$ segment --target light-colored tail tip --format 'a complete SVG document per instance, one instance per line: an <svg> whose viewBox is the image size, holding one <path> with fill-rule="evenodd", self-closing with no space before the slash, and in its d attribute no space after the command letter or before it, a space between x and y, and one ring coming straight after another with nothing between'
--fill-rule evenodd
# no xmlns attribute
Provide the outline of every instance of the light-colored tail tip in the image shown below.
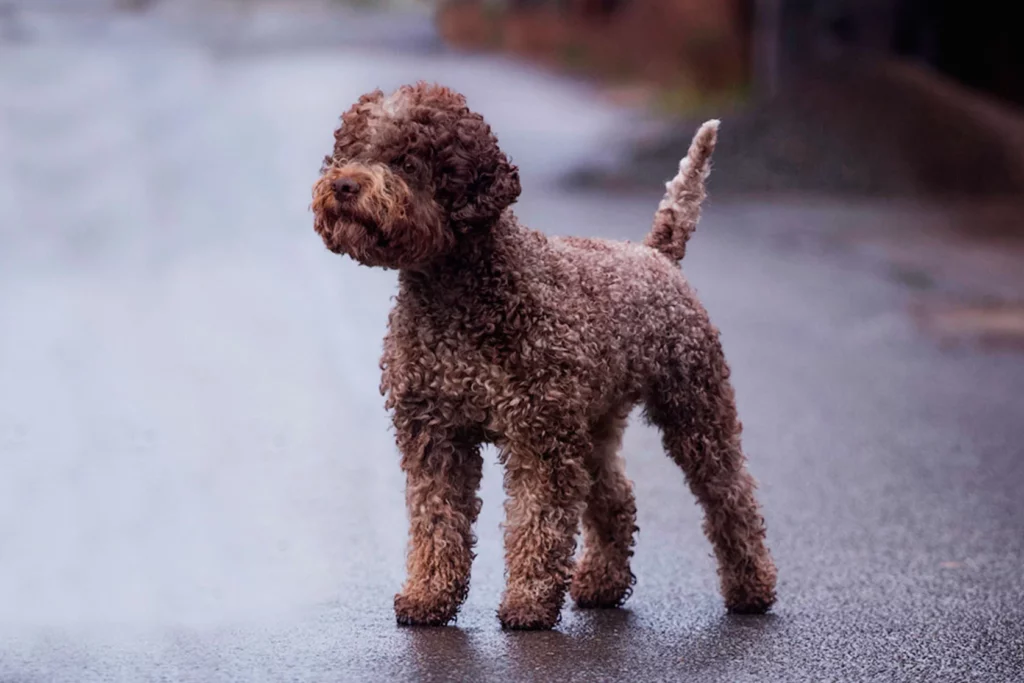
<svg viewBox="0 0 1024 683"><path fill-rule="evenodd" d="M716 119L712 119L702 124L698 130L695 137L697 141L708 143L712 143L716 140L717 134L720 124L720 120Z"/></svg>
<svg viewBox="0 0 1024 683"><path fill-rule="evenodd" d="M709 162L717 142L717 133L720 121L715 118L702 124L694 135L686 156L680 160L679 171L682 176L689 177L695 173L706 175L710 171Z"/></svg>

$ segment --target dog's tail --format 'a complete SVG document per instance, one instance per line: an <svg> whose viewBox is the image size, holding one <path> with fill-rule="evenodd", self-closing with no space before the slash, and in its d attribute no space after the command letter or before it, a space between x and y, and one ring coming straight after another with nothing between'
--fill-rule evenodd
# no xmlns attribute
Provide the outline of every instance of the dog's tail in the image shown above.
<svg viewBox="0 0 1024 683"><path fill-rule="evenodd" d="M680 162L678 174L666 184L666 193L656 212L652 229L644 241L644 245L656 249L675 261L679 261L684 257L687 241L697 226L702 202L706 196L705 181L710 171L710 160L716 143L719 120L711 120L704 123L696 133L686 156Z"/></svg>

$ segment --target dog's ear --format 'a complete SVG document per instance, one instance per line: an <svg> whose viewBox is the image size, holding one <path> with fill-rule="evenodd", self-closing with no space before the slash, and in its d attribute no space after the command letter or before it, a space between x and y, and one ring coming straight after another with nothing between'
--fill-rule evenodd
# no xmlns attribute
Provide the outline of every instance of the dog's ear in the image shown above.
<svg viewBox="0 0 1024 683"><path fill-rule="evenodd" d="M438 178L437 196L449 213L449 220L456 229L463 230L493 222L518 198L521 189L517 166L511 164L500 148L496 137L482 116L470 110L463 95L443 86L421 83L411 88L412 98L417 106L411 118L429 123L436 155Z"/></svg>
<svg viewBox="0 0 1024 683"><path fill-rule="evenodd" d="M516 201L521 191L518 168L510 162L500 148L496 137L482 116L463 109L446 150L446 190L451 194L450 219L455 226L463 229L494 222L506 208Z"/></svg>
<svg viewBox="0 0 1024 683"><path fill-rule="evenodd" d="M451 215L452 222L458 225L470 227L486 224L497 220L504 211L518 199L521 189L518 168L509 162L505 156L499 151L493 163L488 163L479 168L475 178L466 186L461 196L456 200Z"/></svg>

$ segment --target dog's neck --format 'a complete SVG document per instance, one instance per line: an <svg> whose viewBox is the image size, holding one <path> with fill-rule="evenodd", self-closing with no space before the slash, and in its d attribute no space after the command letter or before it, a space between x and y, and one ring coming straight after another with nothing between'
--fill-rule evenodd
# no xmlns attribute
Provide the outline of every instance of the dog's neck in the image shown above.
<svg viewBox="0 0 1024 683"><path fill-rule="evenodd" d="M481 226L461 236L450 252L420 269L400 270L399 277L401 291L412 295L421 302L431 302L444 306L457 301L485 297L491 300L508 293L511 278L519 275L518 263L521 240L517 236L523 229L509 209L490 226Z"/></svg>

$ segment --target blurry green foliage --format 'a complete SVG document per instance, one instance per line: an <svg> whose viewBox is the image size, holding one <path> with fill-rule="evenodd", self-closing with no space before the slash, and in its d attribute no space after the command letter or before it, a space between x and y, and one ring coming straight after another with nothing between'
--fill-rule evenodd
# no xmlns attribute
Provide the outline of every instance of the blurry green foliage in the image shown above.
<svg viewBox="0 0 1024 683"><path fill-rule="evenodd" d="M741 105L751 96L749 84L739 84L731 88L719 89L711 92L701 89L690 83L679 83L675 85L659 89L653 105L658 112L667 116L684 117L711 112L728 110Z"/></svg>

